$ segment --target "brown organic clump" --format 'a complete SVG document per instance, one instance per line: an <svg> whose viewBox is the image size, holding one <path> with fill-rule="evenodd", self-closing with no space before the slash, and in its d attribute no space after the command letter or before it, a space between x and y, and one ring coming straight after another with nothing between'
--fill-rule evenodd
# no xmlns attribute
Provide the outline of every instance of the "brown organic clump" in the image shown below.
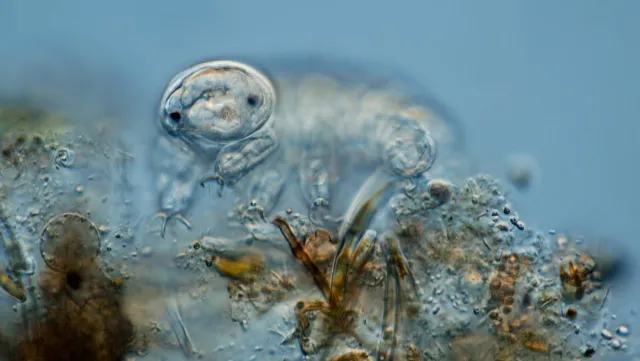
<svg viewBox="0 0 640 361"><path fill-rule="evenodd" d="M22 361L111 361L122 360L134 339L134 326L124 313L122 301L119 290L121 287L102 273L93 254L87 254L85 243L88 232L83 232L79 225L68 222L69 226L65 226L56 245L52 247L52 256L55 263L55 270L47 267L39 274L39 284L42 296L40 308L33 324L25 326L12 347L8 347L9 360ZM90 226L90 222L86 221L86 226Z"/></svg>

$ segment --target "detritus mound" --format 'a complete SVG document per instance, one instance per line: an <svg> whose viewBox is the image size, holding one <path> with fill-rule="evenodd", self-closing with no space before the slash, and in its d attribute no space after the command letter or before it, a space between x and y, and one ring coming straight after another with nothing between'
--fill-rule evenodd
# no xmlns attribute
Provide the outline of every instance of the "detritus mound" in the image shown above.
<svg viewBox="0 0 640 361"><path fill-rule="evenodd" d="M119 286L102 273L96 261L94 252L86 252L92 248L85 245L96 239L87 239L91 233L86 230L94 226L85 218L79 215L67 213L56 217L62 217L64 227L58 227L57 237L49 239L52 244L48 244L48 254L55 263L55 268L47 267L39 274L41 298L35 314L27 316L34 321L22 328L21 332L12 340L5 339L0 344L7 359L14 361L109 361L122 360L134 338L134 326L123 312Z"/></svg>

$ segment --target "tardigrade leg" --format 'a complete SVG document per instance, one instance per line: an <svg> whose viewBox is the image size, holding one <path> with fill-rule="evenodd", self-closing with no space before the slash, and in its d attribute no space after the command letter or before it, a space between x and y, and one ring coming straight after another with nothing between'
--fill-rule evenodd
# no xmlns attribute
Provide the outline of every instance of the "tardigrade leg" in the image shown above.
<svg viewBox="0 0 640 361"><path fill-rule="evenodd" d="M259 174L254 175L249 185L247 193L247 197L249 201L250 207L256 207L258 212L262 214L263 221L267 221L264 218L264 214L269 212L274 208L282 193L287 176L281 171L272 168L270 169L266 169Z"/></svg>
<svg viewBox="0 0 640 361"><path fill-rule="evenodd" d="M324 224L330 217L330 213L332 201L332 187L335 181L336 177L335 173L337 168L335 162L335 158L332 144L310 144L306 149L302 149L302 155L298 169L298 179L304 197L310 206L309 219L314 223L320 225Z"/></svg>
<svg viewBox="0 0 640 361"><path fill-rule="evenodd" d="M272 224L266 220L266 216L276 205L279 200L281 195L284 190L284 186L291 172L286 163L282 162L281 153L277 151L261 164L237 185L237 190L246 195L246 198L241 198L240 202L237 206L236 213L233 218L246 228L251 232L256 228L265 227L267 224L273 228ZM281 232L276 231L279 238Z"/></svg>
<svg viewBox="0 0 640 361"><path fill-rule="evenodd" d="M269 157L278 148L278 141L274 131L268 128L255 134L226 146L221 150L215 162L215 168L214 173L206 176L201 180L201 184L211 181L216 181L220 185L219 192L220 194L224 186L232 186Z"/></svg>
<svg viewBox="0 0 640 361"><path fill-rule="evenodd" d="M164 237L169 220L174 218L178 220L190 230L192 225L184 215L192 204L194 192L197 185L198 175L200 168L197 163L194 155L189 149L182 147L165 137L160 137L157 142L152 156L154 169L157 173L156 184L156 189L158 193L158 205L159 211L153 218L161 220L160 231L162 237Z"/></svg>

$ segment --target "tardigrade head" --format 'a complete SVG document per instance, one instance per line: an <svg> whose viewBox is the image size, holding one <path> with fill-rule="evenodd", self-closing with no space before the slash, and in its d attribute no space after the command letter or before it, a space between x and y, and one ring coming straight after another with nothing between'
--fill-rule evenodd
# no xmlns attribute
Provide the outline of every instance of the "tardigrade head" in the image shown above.
<svg viewBox="0 0 640 361"><path fill-rule="evenodd" d="M245 138L264 126L269 119L274 109L276 95L271 81L263 74L250 66L234 61L217 60L199 64L182 71L172 78L161 99L159 114L161 126L169 135L182 138L190 142L217 142L224 143Z"/></svg>

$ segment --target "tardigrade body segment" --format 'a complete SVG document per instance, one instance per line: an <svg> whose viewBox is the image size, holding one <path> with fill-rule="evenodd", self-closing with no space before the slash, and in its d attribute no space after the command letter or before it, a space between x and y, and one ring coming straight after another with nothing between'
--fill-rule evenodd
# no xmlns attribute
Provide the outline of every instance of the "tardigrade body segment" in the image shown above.
<svg viewBox="0 0 640 361"><path fill-rule="evenodd" d="M222 186L243 186L242 194L262 187L254 182L265 182L260 175L269 173L269 179L279 179L278 186L268 195L253 194L249 201L256 210L271 210L280 197L280 189L290 179L296 179L302 200L307 204L309 218L316 224L339 218L333 211L334 198L345 170L358 168L372 171L381 167L397 178L415 180L432 169L436 156L436 146L447 150L456 141L450 124L433 110L428 103L408 95L400 88L384 83L369 82L367 78L346 79L319 69L305 72L273 71L269 78L250 66L232 61L211 61L196 65L177 74L169 83L160 102L159 121L162 135L155 155L158 174L159 207L164 229L167 219L174 217L191 226L183 215L190 207L195 185L214 180Z"/></svg>
<svg viewBox="0 0 640 361"><path fill-rule="evenodd" d="M243 139L261 129L268 121L274 109L275 103L275 92L269 79L252 67L233 61L212 61L196 65L176 75L170 82L161 100L160 121L163 128L169 135L179 138L188 144L206 149L211 147L216 148L228 143Z"/></svg>

